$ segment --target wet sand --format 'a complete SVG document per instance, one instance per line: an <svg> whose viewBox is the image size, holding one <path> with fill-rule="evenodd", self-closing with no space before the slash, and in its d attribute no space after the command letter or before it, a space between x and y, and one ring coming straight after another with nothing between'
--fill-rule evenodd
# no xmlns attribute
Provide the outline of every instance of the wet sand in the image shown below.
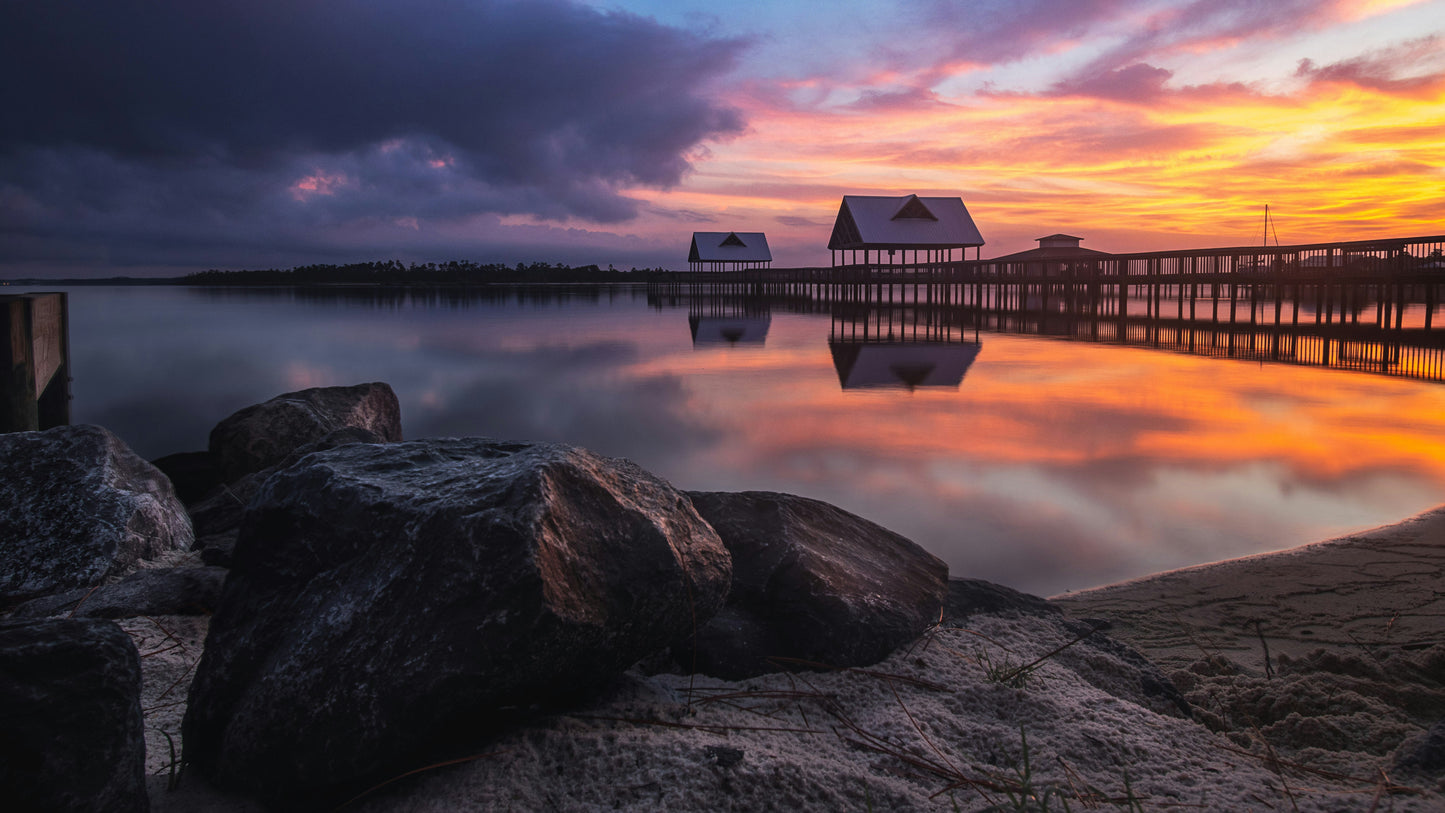
<svg viewBox="0 0 1445 813"><path fill-rule="evenodd" d="M1296 658L1317 649L1367 652L1378 646L1413 652L1445 641L1445 505L1402 522L1337 539L1287 550L1176 570L1104 587L1061 594L1050 599L1074 616L1110 620L1109 634L1129 642L1165 668L1181 668L1208 655L1223 655L1247 671L1264 673L1266 647L1272 662L1281 655Z"/></svg>

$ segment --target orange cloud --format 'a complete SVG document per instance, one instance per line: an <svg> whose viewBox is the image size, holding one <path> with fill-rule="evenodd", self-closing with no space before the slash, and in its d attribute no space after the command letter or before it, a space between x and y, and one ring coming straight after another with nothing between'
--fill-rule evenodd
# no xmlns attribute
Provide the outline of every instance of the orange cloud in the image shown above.
<svg viewBox="0 0 1445 813"><path fill-rule="evenodd" d="M1032 247L1032 238L1060 229L1085 236L1095 248L1118 251L1249 244L1260 238L1258 221L1267 202L1276 216L1280 240L1290 243L1441 233L1445 222L1445 85L1432 68L1430 40L1419 40L1336 64L1301 66L1292 86L1276 83L1270 91L1231 82L1173 88L1165 71L1144 65L1089 83L1078 82L1036 94L987 93L935 103L930 96L898 96L839 107L774 106L773 98L743 93L730 99L752 122L748 137L717 147L683 187L665 194L636 192L657 207L716 213L718 220L768 231L771 243L789 249L776 265L827 263L827 230L842 194L961 194L989 242L984 257ZM1125 91L1132 85L1142 88L1143 100Z"/></svg>

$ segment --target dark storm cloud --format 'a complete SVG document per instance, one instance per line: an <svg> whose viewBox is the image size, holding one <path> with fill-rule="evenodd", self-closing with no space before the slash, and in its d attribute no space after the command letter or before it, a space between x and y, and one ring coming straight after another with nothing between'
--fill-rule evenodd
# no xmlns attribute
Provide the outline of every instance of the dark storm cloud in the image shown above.
<svg viewBox="0 0 1445 813"><path fill-rule="evenodd" d="M249 0L245 3L117 2L110 0L7 2L0 34L0 110L0 231L0 260L76 244L145 251L147 242L170 243L185 234L204 241L226 234L244 243L274 240L285 232L381 218L445 218L487 212L619 222L636 214L637 204L618 191L633 185L665 187L680 182L700 141L741 131L740 114L708 99L707 84L732 68L741 43L702 37L624 13L605 13L560 0L517 2L442 0Z"/></svg>

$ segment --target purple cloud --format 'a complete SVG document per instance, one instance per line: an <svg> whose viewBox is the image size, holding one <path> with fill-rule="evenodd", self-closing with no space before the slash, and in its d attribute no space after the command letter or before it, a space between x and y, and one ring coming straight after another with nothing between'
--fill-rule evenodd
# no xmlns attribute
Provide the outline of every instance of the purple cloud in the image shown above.
<svg viewBox="0 0 1445 813"><path fill-rule="evenodd" d="M681 181L700 142L742 132L742 114L711 99L711 84L733 68L743 43L679 31L630 14L601 12L566 0L463 2L456 0L254 0L239 4L162 1L142 4L72 0L8 3L0 38L0 110L0 264L52 252L60 245L99 256L213 231L243 242L266 243L284 232L384 221L460 218L488 212L615 223L636 216L639 204L622 191L633 186L669 187Z"/></svg>

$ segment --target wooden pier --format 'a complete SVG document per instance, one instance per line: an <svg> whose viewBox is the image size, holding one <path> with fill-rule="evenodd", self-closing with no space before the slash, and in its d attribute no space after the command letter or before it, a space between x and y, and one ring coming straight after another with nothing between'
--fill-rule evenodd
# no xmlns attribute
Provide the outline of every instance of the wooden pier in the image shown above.
<svg viewBox="0 0 1445 813"><path fill-rule="evenodd" d="M0 432L42 430L70 423L70 367L68 333L68 301L65 293L37 293L0 296L0 360L5 362L4 376L0 381Z"/></svg>
<svg viewBox="0 0 1445 813"><path fill-rule="evenodd" d="M1445 336L1436 317L1445 288L1445 236L1280 247L1211 249L1008 262L978 261L889 265L852 265L829 268L783 268L736 272L659 274L649 282L649 300L674 301L691 298L756 298L782 303L793 312L830 312L835 332L870 341L912 336L925 341L958 341L966 332L995 331L1165 348L1198 354L1354 369L1445 382Z"/></svg>

